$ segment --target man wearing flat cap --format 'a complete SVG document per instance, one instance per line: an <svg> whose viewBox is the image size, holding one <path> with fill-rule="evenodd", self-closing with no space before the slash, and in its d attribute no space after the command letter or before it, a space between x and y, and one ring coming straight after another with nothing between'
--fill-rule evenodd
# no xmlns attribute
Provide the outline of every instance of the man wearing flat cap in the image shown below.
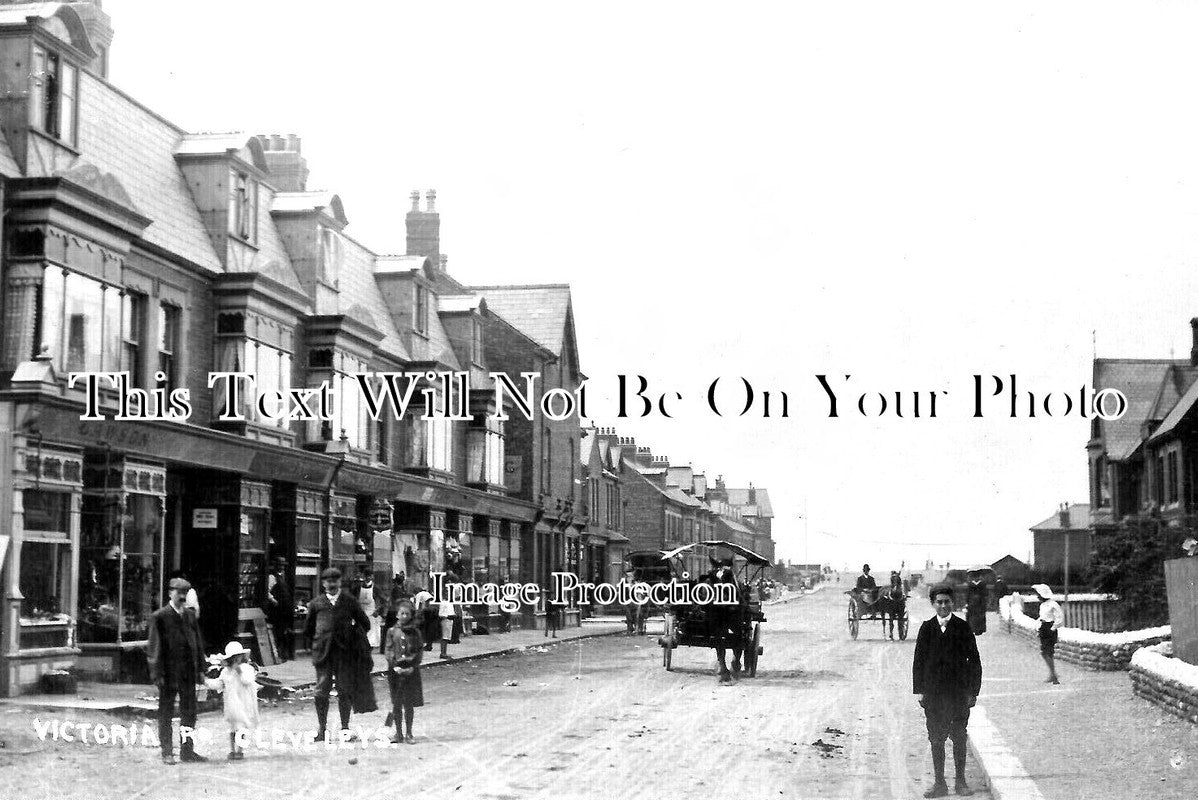
<svg viewBox="0 0 1198 800"><path fill-rule="evenodd" d="M352 738L348 732L352 712L366 713L377 709L371 682L372 651L367 638L370 622L357 600L341 588L342 574L337 568L327 568L321 575L322 593L309 602L304 635L310 645L313 664L316 670L315 703L318 720L317 741L326 737L330 692L336 684L341 728L346 738Z"/></svg>
<svg viewBox="0 0 1198 800"><path fill-rule="evenodd" d="M177 763L173 750L172 720L176 695L178 700L181 727L194 729L196 722L196 687L206 667L202 640L194 611L185 605L191 584L180 576L169 580L169 603L151 615L146 653L151 677L159 691L158 724L162 759L169 764ZM194 741L189 735L182 740L180 758L186 762L201 762L207 759L194 752Z"/></svg>

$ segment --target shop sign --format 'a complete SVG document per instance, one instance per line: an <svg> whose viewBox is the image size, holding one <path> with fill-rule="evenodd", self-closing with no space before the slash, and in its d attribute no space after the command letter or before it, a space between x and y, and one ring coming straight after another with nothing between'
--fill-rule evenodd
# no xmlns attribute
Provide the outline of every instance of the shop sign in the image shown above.
<svg viewBox="0 0 1198 800"><path fill-rule="evenodd" d="M192 529L215 529L218 527L217 520L217 509L213 508L194 508L192 518Z"/></svg>
<svg viewBox="0 0 1198 800"><path fill-rule="evenodd" d="M370 524L373 530L389 530L393 527L392 518L392 505L384 499L380 498L375 500L370 510Z"/></svg>

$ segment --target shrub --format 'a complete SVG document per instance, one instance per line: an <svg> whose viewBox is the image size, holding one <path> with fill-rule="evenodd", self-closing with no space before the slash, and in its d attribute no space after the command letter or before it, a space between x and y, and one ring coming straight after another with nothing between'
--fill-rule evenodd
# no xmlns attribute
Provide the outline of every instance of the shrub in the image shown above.
<svg viewBox="0 0 1198 800"><path fill-rule="evenodd" d="M1177 527L1172 527L1155 518L1138 517L1125 519L1115 530L1095 536L1095 553L1091 563L1090 582L1098 591L1118 594L1122 598L1123 625L1125 629L1145 628L1167 624L1169 620L1163 562L1181 554L1180 544L1193 529L1190 518Z"/></svg>

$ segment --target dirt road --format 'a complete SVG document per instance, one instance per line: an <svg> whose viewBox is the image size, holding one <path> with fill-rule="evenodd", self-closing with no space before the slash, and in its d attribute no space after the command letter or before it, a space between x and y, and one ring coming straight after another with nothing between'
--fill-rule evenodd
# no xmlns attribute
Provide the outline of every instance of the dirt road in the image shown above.
<svg viewBox="0 0 1198 800"><path fill-rule="evenodd" d="M199 723L214 730L213 764L164 766L154 750L38 740L33 734L33 713L17 710L0 715L0 732L8 746L0 751L0 797L218 797L391 798L672 797L913 798L931 783L922 714L909 691L913 642L886 641L879 622L864 622L859 640L850 641L844 621L845 597L833 588L769 609L759 676L729 686L716 683L713 651L687 648L675 651L674 672L664 672L655 638L606 637L566 643L551 648L425 670L426 706L416 714L416 745L304 752L286 746L249 754L245 762L225 762L223 721L208 714ZM313 728L312 703L300 701L263 709L263 728L298 733ZM369 728L382 725L385 709L354 722ZM913 617L928 617L926 605L912 605ZM975 764L968 774L976 787L981 781ZM41 721L64 717L42 713Z"/></svg>

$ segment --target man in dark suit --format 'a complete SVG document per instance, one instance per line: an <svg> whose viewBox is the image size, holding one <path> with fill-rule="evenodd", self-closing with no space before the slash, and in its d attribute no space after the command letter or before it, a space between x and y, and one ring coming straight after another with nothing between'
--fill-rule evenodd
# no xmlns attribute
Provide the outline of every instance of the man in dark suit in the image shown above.
<svg viewBox="0 0 1198 800"><path fill-rule="evenodd" d="M178 696L181 727L194 729L196 722L196 685L200 680L205 667L202 641L194 611L186 606L186 599L191 587L187 580L176 577L169 581L169 603L151 616L147 649L147 657L151 678L159 690L158 722L162 760L169 765L177 763L173 750L172 720L176 695ZM181 759L186 762L200 762L208 760L194 752L194 739L184 735L181 747Z"/></svg>
<svg viewBox="0 0 1198 800"><path fill-rule="evenodd" d="M944 775L945 765L945 740L951 737L956 775L955 790L958 795L969 795L973 793L965 781L965 763L967 740L967 723L981 686L982 670L975 637L968 623L953 614L954 601L952 587L940 584L931 590L930 597L937 615L922 624L917 637L913 666L913 691L924 709L935 775L934 785L923 796L927 798L943 797L948 793Z"/></svg>
<svg viewBox="0 0 1198 800"><path fill-rule="evenodd" d="M287 576L287 561L279 556L273 562L268 578L267 605L265 609L268 622L272 627L279 650L280 661L286 661L294 658L294 633L295 612L293 596Z"/></svg>
<svg viewBox="0 0 1198 800"><path fill-rule="evenodd" d="M315 701L319 728L316 738L321 741L326 735L330 691L337 684L339 712L342 731L348 731L356 692L371 691L368 676L365 687L360 686L361 659L371 659L365 636L371 624L357 600L341 588L341 571L335 568L327 568L321 575L322 593L309 602L304 635L310 645L313 664L316 670Z"/></svg>

